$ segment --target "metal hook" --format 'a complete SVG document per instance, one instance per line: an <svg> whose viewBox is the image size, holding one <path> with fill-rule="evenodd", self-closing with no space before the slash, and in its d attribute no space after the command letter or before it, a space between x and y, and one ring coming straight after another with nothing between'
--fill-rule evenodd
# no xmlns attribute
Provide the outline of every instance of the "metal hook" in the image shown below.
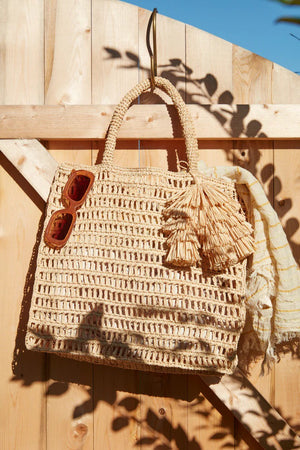
<svg viewBox="0 0 300 450"><path fill-rule="evenodd" d="M147 28L146 38L147 48L149 53L151 66L150 71L150 73L151 89L154 90L155 86L155 81L154 77L157 76L157 57L156 36L156 20L157 8L154 8L149 20ZM150 43L150 34L151 26L153 23L153 35L152 33L153 41L153 53L152 51Z"/></svg>

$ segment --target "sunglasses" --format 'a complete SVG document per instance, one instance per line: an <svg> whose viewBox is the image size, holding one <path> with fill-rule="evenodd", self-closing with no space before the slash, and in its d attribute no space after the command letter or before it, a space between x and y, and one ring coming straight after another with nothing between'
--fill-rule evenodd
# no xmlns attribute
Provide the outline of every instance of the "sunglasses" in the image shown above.
<svg viewBox="0 0 300 450"><path fill-rule="evenodd" d="M69 238L76 219L76 212L83 204L94 182L94 174L85 170L72 170L62 193L61 201L65 209L60 210L53 213L45 230L44 239L45 243L50 247L54 249L59 249L63 247Z"/></svg>

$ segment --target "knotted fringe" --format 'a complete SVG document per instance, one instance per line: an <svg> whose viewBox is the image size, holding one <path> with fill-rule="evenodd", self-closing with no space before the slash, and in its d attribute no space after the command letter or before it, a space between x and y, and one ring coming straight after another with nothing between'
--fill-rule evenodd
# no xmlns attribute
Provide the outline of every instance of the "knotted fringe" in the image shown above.
<svg viewBox="0 0 300 450"><path fill-rule="evenodd" d="M254 240L252 236L252 227L246 220L238 201L226 194L218 187L206 182L201 183L197 181L185 191L177 194L168 202L163 212L166 222L163 228L164 233L168 236L167 241L168 251L166 262L171 265L182 267L187 267L195 265L201 261L199 250L208 259L210 268L216 271L235 264L254 252Z"/></svg>

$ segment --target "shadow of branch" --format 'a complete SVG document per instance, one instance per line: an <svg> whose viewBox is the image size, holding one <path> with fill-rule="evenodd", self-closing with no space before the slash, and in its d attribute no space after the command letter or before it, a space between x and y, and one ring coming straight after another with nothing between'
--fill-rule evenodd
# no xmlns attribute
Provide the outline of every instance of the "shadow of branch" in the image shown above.
<svg viewBox="0 0 300 450"><path fill-rule="evenodd" d="M116 398L118 391L128 392L132 389L127 376L122 381L122 372L129 370L119 369L120 373L117 385L106 389L97 394L92 385L87 391L88 399L75 407L72 417L77 419L88 413L93 413L100 401L109 405L120 414L112 421L111 428L115 432L130 426L130 422L138 422L144 432L135 445L153 446L154 450L170 449L176 446L181 449L202 449L199 436L190 437L180 424L175 426L167 417L160 417L152 408L148 407L144 416L137 419L137 412L142 400L135 398L137 394L154 395L150 388L142 388L152 384L152 374L142 373L138 376L144 381L132 391L135 396L128 395L120 401ZM200 78L193 78L193 69L184 64L180 58L169 59L169 64L160 67L160 75L169 79L179 90L187 103L196 103L214 117L232 138L245 137L265 137L262 124L256 120L247 121L249 110L248 105L234 105L234 95L228 90L218 93L218 82L214 74L207 74ZM46 354L26 351L24 344L36 263L36 255L41 235L42 217L38 236L26 281L12 367L13 373L13 381L22 381L24 386L30 386L32 383L50 381L50 375L46 368ZM168 380L176 376L178 387L176 391L169 389L167 381L165 385L164 396L189 401L189 408L192 413L207 419L212 415L212 409L203 406L203 396L199 395L200 388L187 394L180 386L181 375L161 374L161 380ZM75 369L78 363L90 369L90 362L72 362L66 358L61 361L68 369L63 377L58 372L57 377L48 387L45 396L62 396L67 392L71 383L87 384L87 380L83 379L82 370L77 373ZM261 154L259 150L248 152L253 175L260 175L263 181L268 181L270 186L274 186L275 202L282 189L280 180L274 176L274 166L270 163L259 169ZM138 67L149 75L149 70L141 65L138 56L130 52L123 54L114 48L105 48L107 59L119 59L122 66L129 69ZM103 345L107 345L101 333L101 322L104 315L100 305L97 310L86 315L84 323L79 324L80 335L84 335L84 330L96 321L95 338ZM219 441L219 447L229 448L233 444L225 439L234 431L221 421L216 424L217 430L209 437L213 442ZM226 152L227 161L233 162L237 160L242 166L247 158L247 151L243 156L242 151L231 149ZM265 410L264 415L272 430L272 434L280 431L283 423L275 422L270 411ZM299 221L295 218L290 218L287 223L287 231L290 240L299 227ZM292 199L286 199L286 205L282 212L281 218L289 211L292 205ZM268 432L262 431L261 443L267 443L269 436ZM291 448L292 435L291 439L282 441L283 448ZM299 254L299 244L290 243L295 254ZM110 373L116 369L103 366L103 372ZM186 91L180 88L180 83L185 83ZM50 358L61 358L52 354ZM269 197L274 194L270 190ZM149 101L146 96L143 101ZM66 343L72 345L72 340Z"/></svg>

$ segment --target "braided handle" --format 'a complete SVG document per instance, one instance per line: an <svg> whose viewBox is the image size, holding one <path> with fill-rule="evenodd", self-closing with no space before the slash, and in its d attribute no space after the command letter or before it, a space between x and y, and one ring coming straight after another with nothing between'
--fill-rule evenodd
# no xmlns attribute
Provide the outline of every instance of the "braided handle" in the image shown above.
<svg viewBox="0 0 300 450"><path fill-rule="evenodd" d="M198 146L191 116L182 98L177 90L167 79L160 77L154 77L155 85L167 93L171 99L172 99L178 113L183 131L183 135L185 139L187 158L190 172L196 171L197 167L197 158L196 158ZM138 84L125 95L114 111L110 124L106 140L102 164L113 166L113 156L116 145L117 135L125 115L131 104L139 95L151 88L150 79L147 79Z"/></svg>

